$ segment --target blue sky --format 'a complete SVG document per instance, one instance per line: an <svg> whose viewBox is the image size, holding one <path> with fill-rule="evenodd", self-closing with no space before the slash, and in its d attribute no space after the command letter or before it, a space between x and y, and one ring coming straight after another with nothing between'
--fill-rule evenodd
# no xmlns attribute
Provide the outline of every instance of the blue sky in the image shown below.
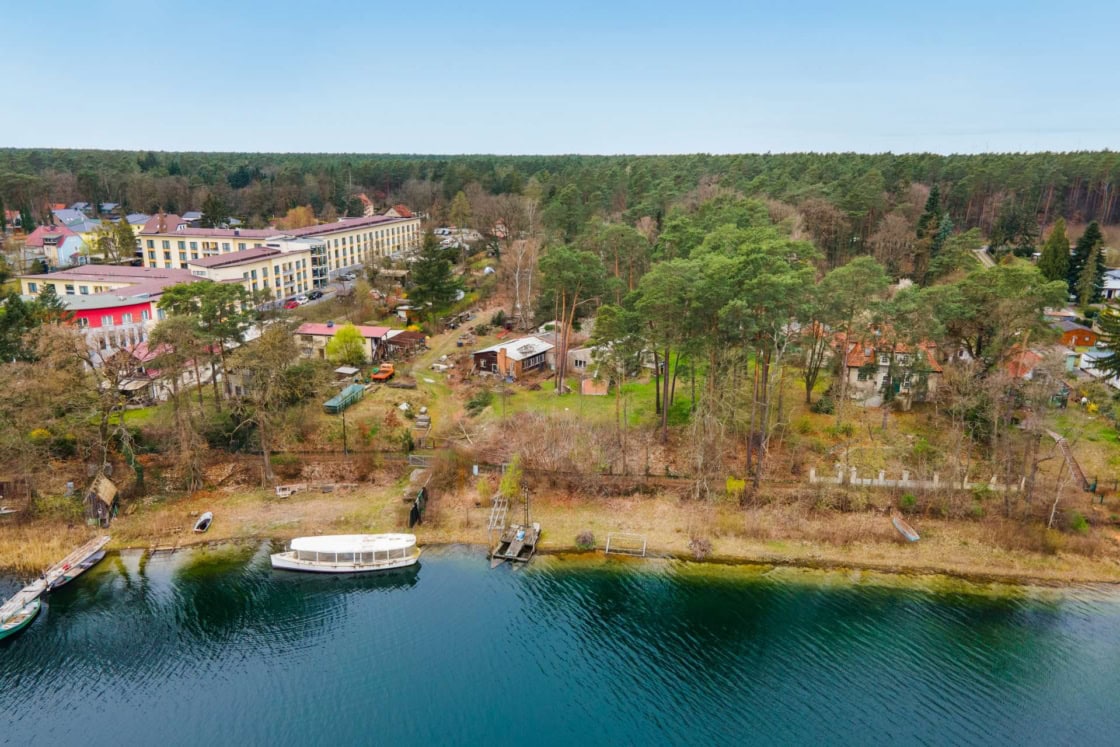
<svg viewBox="0 0 1120 747"><path fill-rule="evenodd" d="M954 152L1113 149L1120 147L1120 99L1112 90L1116 62L1111 38L1120 20L1120 3L953 2L677 2L613 0L558 2L305 2L57 2L48 7L15 0L5 4L3 68L12 93L0 103L0 146L196 150L452 153L640 153L832 151Z"/></svg>

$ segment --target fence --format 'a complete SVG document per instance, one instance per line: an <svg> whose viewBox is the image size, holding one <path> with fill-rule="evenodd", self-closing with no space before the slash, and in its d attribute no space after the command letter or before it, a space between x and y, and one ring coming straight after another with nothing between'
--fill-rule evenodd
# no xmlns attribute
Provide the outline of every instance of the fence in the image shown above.
<svg viewBox="0 0 1120 747"><path fill-rule="evenodd" d="M645 535L613 532L608 534L607 540L604 551L607 554L624 554L645 557L647 544Z"/></svg>
<svg viewBox="0 0 1120 747"><path fill-rule="evenodd" d="M997 482L996 475L986 482L951 481L942 481L936 472L930 480L912 479L908 470L903 470L900 479L888 479L884 470L879 471L877 477L859 477L856 467L850 467L846 474L843 466L838 464L835 477L819 476L815 468L810 468L809 483L814 484L846 485L881 488L897 488L921 490L939 490L943 489L962 490L987 489L996 492L1020 492L1025 488L1026 477L1022 478L1017 484L1008 485Z"/></svg>

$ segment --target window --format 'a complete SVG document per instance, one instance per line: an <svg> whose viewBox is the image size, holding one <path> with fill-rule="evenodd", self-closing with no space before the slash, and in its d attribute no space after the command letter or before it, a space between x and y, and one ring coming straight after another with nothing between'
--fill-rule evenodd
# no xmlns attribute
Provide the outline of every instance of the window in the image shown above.
<svg viewBox="0 0 1120 747"><path fill-rule="evenodd" d="M150 312L147 310L141 310L141 320L144 321L149 321L150 317Z"/></svg>
<svg viewBox="0 0 1120 747"><path fill-rule="evenodd" d="M154 240L149 239L148 241L147 239L147 247L152 250L155 246Z"/></svg>
<svg viewBox="0 0 1120 747"><path fill-rule="evenodd" d="M186 242L181 240L177 241L178 249L181 250L185 250L186 246Z"/></svg>
<svg viewBox="0 0 1120 747"><path fill-rule="evenodd" d="M84 285L80 286L79 285L79 290L80 294L84 295L88 295L89 293L89 287Z"/></svg>
<svg viewBox="0 0 1120 747"><path fill-rule="evenodd" d="M157 309L157 318L158 320L162 320L166 318L166 312L164 309L160 308L161 309Z"/></svg>
<svg viewBox="0 0 1120 747"><path fill-rule="evenodd" d="M79 317L76 321L78 328L83 329L88 328L89 324L89 320L86 318Z"/></svg>
<svg viewBox="0 0 1120 747"><path fill-rule="evenodd" d="M890 366L890 356L887 354L880 354L878 357L878 362L880 366Z"/></svg>
<svg viewBox="0 0 1120 747"><path fill-rule="evenodd" d="M228 242L223 242L222 245L222 251L225 252L229 252L230 250L230 243Z"/></svg>
<svg viewBox="0 0 1120 747"><path fill-rule="evenodd" d="M101 327L111 327L114 323L112 315L103 315L101 318Z"/></svg>
<svg viewBox="0 0 1120 747"><path fill-rule="evenodd" d="M190 246L190 250L197 250L198 246L197 242L195 241L191 241L189 242Z"/></svg>
<svg viewBox="0 0 1120 747"><path fill-rule="evenodd" d="M242 251L246 249L246 244L243 242L239 242L238 245L238 251Z"/></svg>
<svg viewBox="0 0 1120 747"><path fill-rule="evenodd" d="M162 249L167 250L171 248L169 240L162 240Z"/></svg>
<svg viewBox="0 0 1120 747"><path fill-rule="evenodd" d="M858 381L867 381L871 380L873 372L864 367L861 367L858 371L858 375L857 377Z"/></svg>
<svg viewBox="0 0 1120 747"><path fill-rule="evenodd" d="M149 261L154 263L156 259L156 252L154 251L149 251L148 253L148 257Z"/></svg>
<svg viewBox="0 0 1120 747"><path fill-rule="evenodd" d="M33 294L38 292L38 288L37 283L33 282L29 282L28 287L29 293Z"/></svg>
<svg viewBox="0 0 1120 747"><path fill-rule="evenodd" d="M122 324L132 324L132 313L122 313Z"/></svg>
<svg viewBox="0 0 1120 747"><path fill-rule="evenodd" d="M65 284L64 289L65 287L65 295L75 295L75 286L72 284Z"/></svg>

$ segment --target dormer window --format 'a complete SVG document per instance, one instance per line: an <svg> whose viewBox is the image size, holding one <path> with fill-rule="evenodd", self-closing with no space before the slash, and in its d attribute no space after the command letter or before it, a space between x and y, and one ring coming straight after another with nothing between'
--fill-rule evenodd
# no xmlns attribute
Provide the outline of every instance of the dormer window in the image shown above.
<svg viewBox="0 0 1120 747"><path fill-rule="evenodd" d="M880 366L890 366L890 354L880 354L878 357L878 362Z"/></svg>

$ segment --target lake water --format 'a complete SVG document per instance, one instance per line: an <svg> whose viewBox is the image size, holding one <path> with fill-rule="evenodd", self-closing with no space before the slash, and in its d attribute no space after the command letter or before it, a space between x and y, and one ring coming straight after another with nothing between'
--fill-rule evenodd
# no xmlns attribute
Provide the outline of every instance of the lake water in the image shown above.
<svg viewBox="0 0 1120 747"><path fill-rule="evenodd" d="M845 575L716 568L659 561L632 563L539 558L530 569L489 569L480 552L461 549L428 550L417 568L387 576L339 578L272 572L264 545L144 559L138 554L111 556L89 574L51 596L38 620L22 634L0 643L0 743L59 745L144 744L176 745L461 744L749 744L753 743L1110 744L1120 743L1120 596L1098 590L977 594L955 584L937 592L851 582Z"/></svg>

